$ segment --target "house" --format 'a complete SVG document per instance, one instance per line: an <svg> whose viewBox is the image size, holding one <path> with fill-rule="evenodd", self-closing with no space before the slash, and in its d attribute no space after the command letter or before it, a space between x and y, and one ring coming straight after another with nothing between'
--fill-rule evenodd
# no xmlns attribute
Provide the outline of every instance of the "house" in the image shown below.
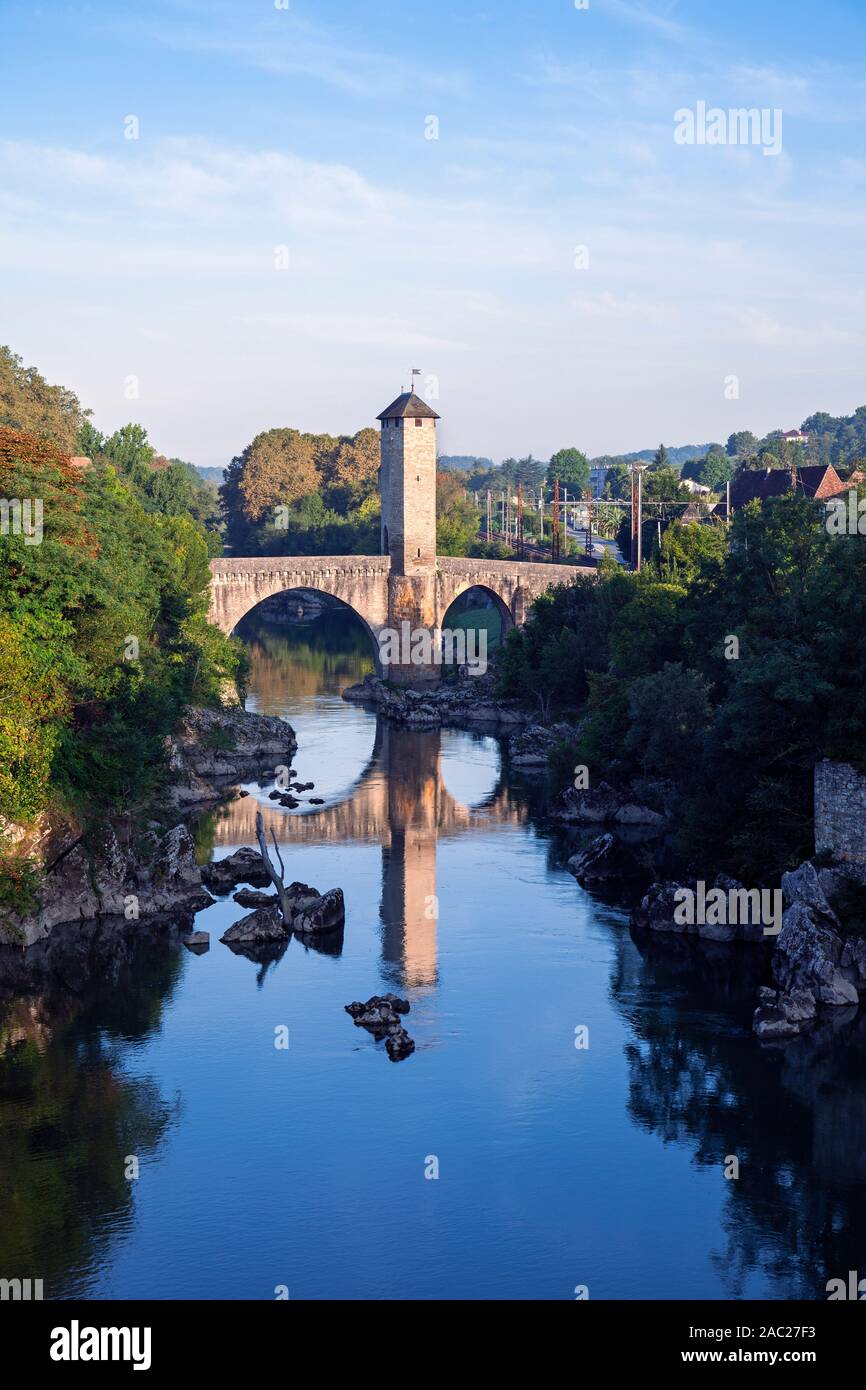
<svg viewBox="0 0 866 1390"><path fill-rule="evenodd" d="M832 466L823 464L803 467L749 470L741 470L730 483L730 500L732 514L753 500L765 501L793 491L802 496L821 501L840 495L856 485L856 476L843 483ZM726 498L714 508L714 515L727 519Z"/></svg>
<svg viewBox="0 0 866 1390"><path fill-rule="evenodd" d="M808 443L810 435L800 430L790 430L782 433L782 438L787 442L794 444L804 444Z"/></svg>
<svg viewBox="0 0 866 1390"><path fill-rule="evenodd" d="M697 494L703 496L709 495L713 490L709 487L698 483L692 479L681 479L681 484L693 495Z"/></svg>

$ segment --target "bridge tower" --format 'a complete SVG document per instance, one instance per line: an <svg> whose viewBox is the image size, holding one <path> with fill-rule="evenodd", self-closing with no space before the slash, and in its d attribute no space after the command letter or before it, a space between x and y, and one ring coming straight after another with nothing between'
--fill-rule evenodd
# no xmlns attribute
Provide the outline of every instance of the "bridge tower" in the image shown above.
<svg viewBox="0 0 866 1390"><path fill-rule="evenodd" d="M439 616L436 610L436 502L437 414L412 391L402 393L377 417L381 423L381 458L379 478L382 516L381 531L382 553L390 556L389 593L389 627L398 634L404 633L403 623L409 623L409 633L436 630ZM402 684L418 684L440 676L439 667L409 661L390 665L387 672L389 678Z"/></svg>

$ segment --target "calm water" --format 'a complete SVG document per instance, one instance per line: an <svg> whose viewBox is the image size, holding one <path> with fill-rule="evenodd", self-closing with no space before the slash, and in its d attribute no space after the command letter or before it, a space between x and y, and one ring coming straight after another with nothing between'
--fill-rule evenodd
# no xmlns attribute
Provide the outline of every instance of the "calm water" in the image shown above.
<svg viewBox="0 0 866 1390"><path fill-rule="evenodd" d="M298 1299L574 1298L575 1285L588 1285L591 1298L821 1297L826 1279L865 1266L866 1096L863 1035L855 1026L776 1050L761 1049L748 1032L756 960L748 952L634 944L623 912L584 893L563 867L569 846L544 828L542 789L505 771L497 741L455 732L412 734L388 728L338 695L370 666L362 634L331 616L308 628L246 628L254 665L249 708L286 716L299 735L298 773L327 804L276 810L263 786L197 827L204 859L250 843L257 806L278 833L289 877L345 890L345 934L324 953L292 940L280 959L265 965L235 955L217 939L243 912L229 897L198 915L197 926L211 932L211 950L197 957L139 925L133 938L84 949L53 978L15 984L8 962L0 1017L0 1276L44 1277L48 1296L271 1299L280 1284ZM397 1065L344 1013L344 1003L392 988L409 996L416 1054ZM739 1181L723 1177L727 1154L740 1159ZM289 1028L289 1050L273 1046L279 1027ZM140 1160L138 1180L124 1177L131 1154ZM580 1025L589 1029L588 1050L573 1045ZM435 1155L440 1178L425 1179Z"/></svg>

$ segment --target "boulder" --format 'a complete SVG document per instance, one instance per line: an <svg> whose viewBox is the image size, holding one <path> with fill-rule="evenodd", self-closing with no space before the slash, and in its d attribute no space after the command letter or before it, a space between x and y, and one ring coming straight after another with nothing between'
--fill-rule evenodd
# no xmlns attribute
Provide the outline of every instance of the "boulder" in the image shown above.
<svg viewBox="0 0 866 1390"><path fill-rule="evenodd" d="M560 818L565 820L588 823L601 823L613 821L621 806L621 798L606 782L601 782L596 788L580 790L573 787L567 788L562 798L562 809L559 814Z"/></svg>
<svg viewBox="0 0 866 1390"><path fill-rule="evenodd" d="M396 1062L402 1060L412 1054L415 1049L415 1042L403 1027L399 1027L396 1031L390 1034L385 1041L385 1049L391 1061Z"/></svg>
<svg viewBox="0 0 866 1390"><path fill-rule="evenodd" d="M235 923L221 938L222 942L229 945L238 945L257 946L285 942L288 934L278 907L268 907L258 909Z"/></svg>
<svg viewBox="0 0 866 1390"><path fill-rule="evenodd" d="M772 962L773 979L783 992L789 993L799 988L810 989L820 1003L835 1006L856 1005L859 1001L858 990L842 971L843 942L838 933L825 923L816 920L804 902L797 900L784 912L782 929L777 939Z"/></svg>
<svg viewBox="0 0 866 1390"><path fill-rule="evenodd" d="M291 726L277 717L257 714L237 708L219 709L189 708L166 743L173 782L171 797L175 805L194 804L219 798L227 787L242 781L273 774L276 767L290 763L297 749L297 742Z"/></svg>
<svg viewBox="0 0 866 1390"><path fill-rule="evenodd" d="M835 923L836 917L814 865L809 861L805 861L797 870L785 873L782 877L781 884L783 899L786 906L799 902L805 905L813 915L824 917Z"/></svg>
<svg viewBox="0 0 866 1390"><path fill-rule="evenodd" d="M242 888L232 895L234 901L242 906L251 908L266 907L278 903L278 896L274 893L267 893L253 888Z"/></svg>
<svg viewBox="0 0 866 1390"><path fill-rule="evenodd" d="M345 916L344 896L341 889L333 888L320 895L315 888L296 882L288 887L287 892L292 914L290 925L293 931L301 935L315 934L337 930L344 924Z"/></svg>
<svg viewBox="0 0 866 1390"><path fill-rule="evenodd" d="M694 884L682 884L670 881L653 884L631 916L635 925L648 928L654 931L681 934L696 930L696 927L675 920L676 896L684 887L695 888Z"/></svg>
<svg viewBox="0 0 866 1390"><path fill-rule="evenodd" d="M258 851L249 847L242 847L233 854L205 865L201 871L201 879L211 891L219 895L224 895L241 882L248 883L258 887L268 886L271 882Z"/></svg>
<svg viewBox="0 0 866 1390"><path fill-rule="evenodd" d="M210 936L208 932L202 931L197 931L183 938L183 945L192 952L200 955L209 949L210 941Z"/></svg>
<svg viewBox="0 0 866 1390"><path fill-rule="evenodd" d="M410 1006L408 1001L390 993L383 996L373 996L364 1003L356 1001L344 1007L357 1026L365 1028L378 1042L384 1039L387 1053L392 1061L400 1061L415 1051L415 1044L401 1023L401 1016L409 1012Z"/></svg>
<svg viewBox="0 0 866 1390"><path fill-rule="evenodd" d="M753 1016L753 1029L758 1037L769 1040L797 1036L812 1027L817 1016L817 1006L813 991L806 989L794 989L789 993L779 992L763 987L759 992L759 1004Z"/></svg>
<svg viewBox="0 0 866 1390"><path fill-rule="evenodd" d="M214 900L202 885L202 872L195 860L195 846L187 827L182 824L174 827L162 840L146 878L149 882L140 896L140 911L167 913L182 910L193 912L210 905Z"/></svg>
<svg viewBox="0 0 866 1390"><path fill-rule="evenodd" d="M609 832L598 837L586 848L568 860L567 868L581 884L619 878L626 875L630 867L630 861L616 837Z"/></svg>
<svg viewBox="0 0 866 1390"><path fill-rule="evenodd" d="M858 936L853 936L844 940L839 966L846 979L852 983L859 990L866 988L866 938Z"/></svg>

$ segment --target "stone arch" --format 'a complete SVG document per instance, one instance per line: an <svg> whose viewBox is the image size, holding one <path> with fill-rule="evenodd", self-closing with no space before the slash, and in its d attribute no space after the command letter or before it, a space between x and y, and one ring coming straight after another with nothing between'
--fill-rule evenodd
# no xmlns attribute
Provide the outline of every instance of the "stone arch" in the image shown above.
<svg viewBox="0 0 866 1390"><path fill-rule="evenodd" d="M369 638L377 675L383 675L379 655L379 646L378 633L374 632L370 624L360 612L350 604L320 585L307 583L302 586L288 586L283 589L276 589L272 594L260 599L244 612L234 625L232 634L243 620L276 595L280 593L292 593L296 588L324 594L333 599L339 604L340 610L351 614L360 624Z"/></svg>
<svg viewBox="0 0 866 1390"><path fill-rule="evenodd" d="M494 605L500 617L502 638L504 640L508 632L514 625L514 617L506 601L496 589L481 579L475 580L469 577L453 585L443 598L441 618L441 625L444 629L447 625L447 614L459 598L471 589L477 589L482 591L494 600Z"/></svg>
<svg viewBox="0 0 866 1390"><path fill-rule="evenodd" d="M230 634L242 619L267 599L279 593L299 589L307 589L329 595L351 611L360 620L371 640L377 672L380 672L379 637L388 620L388 557L349 557L269 558L215 560L210 563L212 574L210 620L225 633Z"/></svg>

